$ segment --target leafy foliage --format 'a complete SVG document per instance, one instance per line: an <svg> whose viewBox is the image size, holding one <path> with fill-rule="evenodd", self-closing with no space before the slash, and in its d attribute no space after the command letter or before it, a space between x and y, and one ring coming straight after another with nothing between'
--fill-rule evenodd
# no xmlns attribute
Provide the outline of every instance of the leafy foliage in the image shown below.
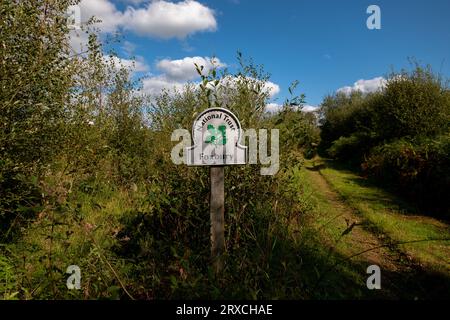
<svg viewBox="0 0 450 320"><path fill-rule="evenodd" d="M386 85L380 92L364 95L359 91L348 95L341 93L324 98L321 109L321 140L320 151L324 154L354 165L361 165L365 173L385 182L388 186L395 186L398 190L423 207L428 208L442 216L448 214L448 203L439 199L445 198L449 188L447 160L450 156L446 141L450 127L450 106L449 97L450 91L446 83L428 67L424 68L416 64L414 69L409 72L392 73L389 77Z"/></svg>
<svg viewBox="0 0 450 320"><path fill-rule="evenodd" d="M65 102L69 97L69 90L72 84L73 66L68 56L66 23L62 14L68 6L68 1L53 2L28 0L19 2L2 0L0 4L1 15L0 28L0 88L0 223L6 232L0 238L10 237L18 225L29 217L34 215L39 210L33 210L41 204L37 183L59 151L59 146L64 143L64 136L60 134L64 125L66 115L64 111Z"/></svg>
<svg viewBox="0 0 450 320"><path fill-rule="evenodd" d="M301 223L311 208L298 185L298 171L303 162L302 151L318 139L315 118L287 108L272 118L264 112L270 94L267 84L269 76L262 67L238 53L239 69L233 74L214 68L204 75L202 66L197 66L201 79L200 84L190 84L176 92L166 91L151 98L141 93L139 82L133 80L132 71L107 58L95 33L88 29L88 51L74 55L68 49L68 32L63 14L71 1L48 1L26 0L21 2L1 1L0 43L3 49L0 54L1 91L0 96L0 231L3 251L0 257L0 282L3 298L41 299L60 298L90 299L95 298L170 298L227 297L244 298L299 297L307 294L300 285L301 256L288 257L287 252L300 251L291 222ZM281 149L282 168L275 177L261 176L257 166L231 167L226 169L226 226L227 260L223 276L217 280L209 266L209 179L207 170L173 165L170 156L172 131L178 128L189 128L198 113L211 106L226 107L238 115L244 128L278 128L286 143ZM82 290L66 290L66 267L78 264L82 273ZM298 104L302 103L304 95L291 99ZM292 285L282 285L287 277Z"/></svg>
<svg viewBox="0 0 450 320"><path fill-rule="evenodd" d="M450 139L449 135L445 135L432 138L425 138L410 140L405 139L397 140L391 143L375 147L367 161L362 165L365 172L390 185L395 186L410 198L416 198L416 202L420 205L424 206L428 206L432 205L435 213L442 217L448 215L449 202L450 170L449 156L450 152Z"/></svg>

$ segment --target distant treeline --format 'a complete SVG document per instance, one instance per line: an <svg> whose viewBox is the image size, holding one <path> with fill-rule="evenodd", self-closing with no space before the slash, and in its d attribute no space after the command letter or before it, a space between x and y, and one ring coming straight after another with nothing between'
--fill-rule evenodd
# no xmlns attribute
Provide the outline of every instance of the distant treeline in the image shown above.
<svg viewBox="0 0 450 320"><path fill-rule="evenodd" d="M322 155L338 159L362 170L363 174L374 178L390 188L399 191L422 209L437 216L448 218L450 206L450 91L447 81L432 71L430 67L422 67L416 63L411 71L403 71L391 74L380 91L364 95L359 91L346 94L340 92L325 98L321 106L321 142L319 149Z"/></svg>

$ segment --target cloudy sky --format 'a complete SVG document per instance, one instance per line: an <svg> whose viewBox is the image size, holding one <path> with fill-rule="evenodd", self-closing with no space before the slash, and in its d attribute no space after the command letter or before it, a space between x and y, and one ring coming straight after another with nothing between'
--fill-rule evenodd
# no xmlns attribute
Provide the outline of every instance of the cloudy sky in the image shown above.
<svg viewBox="0 0 450 320"><path fill-rule="evenodd" d="M269 85L272 95L270 108L275 109L288 95L289 84L294 80L300 80L299 90L306 95L308 110L319 104L324 95L338 91L347 92L357 89L367 92L375 90L384 82L384 77L392 68L396 70L409 66L407 57L413 57L421 62L431 64L435 71L450 77L450 0L379 0L375 1L355 0L336 1L332 0L200 0L171 1L131 0L82 0L81 5L81 20L85 21L94 16L102 21L98 25L104 38L118 32L121 36L121 42L114 44L114 49L125 64L130 64L133 56L136 60L136 73L143 78L144 89L150 93L156 93L163 88L180 87L188 81L198 81L193 63L204 65L206 69L211 68L211 57L215 57L214 63L221 67L235 68L237 50L248 57L252 57L256 63L263 64L272 77ZM377 4L381 10L381 30L369 30L365 24L369 14L365 12L370 4ZM79 38L73 37L72 42L75 50L79 49Z"/></svg>

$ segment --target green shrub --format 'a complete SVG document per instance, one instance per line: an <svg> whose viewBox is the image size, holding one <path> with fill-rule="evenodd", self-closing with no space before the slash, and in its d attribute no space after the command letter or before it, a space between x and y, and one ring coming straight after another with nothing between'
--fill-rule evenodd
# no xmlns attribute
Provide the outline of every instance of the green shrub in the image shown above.
<svg viewBox="0 0 450 320"><path fill-rule="evenodd" d="M14 266L8 258L1 251L0 260L0 300L11 300L16 298L18 294L16 279L17 278Z"/></svg>
<svg viewBox="0 0 450 320"><path fill-rule="evenodd" d="M400 191L420 206L445 215L448 210L448 172L448 136L450 121L450 91L447 82L428 67L424 68L416 64L412 70L393 73L388 77L386 84L379 92L365 95L360 92L354 92L349 95L339 93L325 98L321 107L321 143L319 149L323 155L347 162L355 168L362 167L366 174L370 175Z"/></svg>
<svg viewBox="0 0 450 320"><path fill-rule="evenodd" d="M0 101L0 237L17 227L31 216L30 211L39 204L37 182L51 163L64 143L63 126L66 116L64 112L64 102L68 97L74 73L72 59L61 58L70 54L67 45L67 25L60 15L66 11L69 1L46 2L33 0L25 0L20 2L0 1L1 17L0 22ZM45 20L41 14L45 11Z"/></svg>
<svg viewBox="0 0 450 320"><path fill-rule="evenodd" d="M265 84L270 77L262 68L238 56L240 68L235 74L220 73L214 69L202 75L203 66L197 66L201 79L200 85L189 85L175 93L164 92L155 98L141 96L129 70L104 59L105 53L95 34L90 33L87 52L76 56L69 52L66 21L63 17L67 6L78 1L25 0L13 1L0 0L0 43L0 78L0 240L9 253L0 257L0 291L4 298L41 299L154 298L289 298L304 297L302 257L291 252L302 252L297 236L303 219L310 209L309 199L303 196L299 173L303 161L302 152L312 155L318 135L314 117L292 110L281 115L279 125L282 139L280 172L274 177L261 176L258 166L226 167L226 223L227 263L222 277L218 279L209 267L209 177L207 169L173 165L170 158L172 131L179 128L190 129L195 115L209 107L225 107L236 113L244 128L271 129L278 125L264 113L270 94ZM67 290L65 269L70 265L79 265L82 273L81 290ZM10 237L13 224L19 232Z"/></svg>
<svg viewBox="0 0 450 320"><path fill-rule="evenodd" d="M444 217L449 215L450 201L450 135L447 134L433 138L418 138L411 140L402 139L394 142L376 147L363 165L363 170L368 174L394 187L423 207L428 209L432 209L434 213Z"/></svg>
<svg viewBox="0 0 450 320"><path fill-rule="evenodd" d="M371 141L371 137L364 134L354 134L348 137L341 137L333 142L331 147L327 150L327 154L331 157L339 160L344 161L353 166L358 165L363 158L366 153L370 150Z"/></svg>
<svg viewBox="0 0 450 320"><path fill-rule="evenodd" d="M328 149L328 153L331 157L339 159L347 159L352 155L355 150L357 150L360 143L360 139L357 136L353 135L349 137L341 137L333 142L332 146Z"/></svg>
<svg viewBox="0 0 450 320"><path fill-rule="evenodd" d="M444 133L448 131L450 122L450 108L449 91L446 83L428 67L424 68L417 66L411 72L403 71L399 73L395 73L390 76L384 89L381 97L377 102L377 106L373 108L375 121L374 129L382 139L388 140L406 137L426 136L430 137Z"/></svg>

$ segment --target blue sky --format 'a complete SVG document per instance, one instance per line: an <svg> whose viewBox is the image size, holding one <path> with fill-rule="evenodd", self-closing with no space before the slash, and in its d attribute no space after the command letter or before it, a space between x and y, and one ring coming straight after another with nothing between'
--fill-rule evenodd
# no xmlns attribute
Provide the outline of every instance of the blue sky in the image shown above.
<svg viewBox="0 0 450 320"><path fill-rule="evenodd" d="M193 62L192 57L217 57L222 65L226 65L232 70L235 63L237 49L263 67L272 75L271 80L276 88L273 97L274 102L281 103L287 95L289 84L294 80L300 80L299 91L306 94L307 105L318 105L324 96L344 87L352 87L360 79L358 87L373 91L375 81L365 81L385 76L393 68L397 70L409 66L408 57L415 57L419 62L430 64L435 71L450 77L450 0L423 0L411 1L401 0L379 1L351 0L340 1L324 0L281 0L277 1L233 0L198 1L82 0L82 20L91 15L99 16L103 21L99 26L103 31L103 35L117 31L122 34L122 42L113 46L124 61L132 56L137 58L139 75L149 78L145 87L152 92L172 83L178 85L186 81L195 81L194 75L183 75L185 65ZM365 24L369 15L366 10L373 3L381 8L381 30L369 30Z"/></svg>

